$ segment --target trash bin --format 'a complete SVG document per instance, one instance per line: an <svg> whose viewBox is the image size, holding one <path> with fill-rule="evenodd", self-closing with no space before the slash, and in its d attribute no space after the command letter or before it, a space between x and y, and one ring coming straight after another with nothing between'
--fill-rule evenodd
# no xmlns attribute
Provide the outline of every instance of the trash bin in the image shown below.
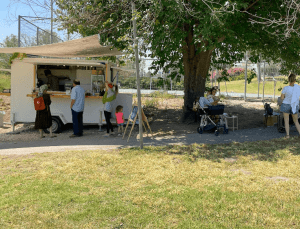
<svg viewBox="0 0 300 229"><path fill-rule="evenodd" d="M0 127L3 127L3 121L5 113L4 111L0 111Z"/></svg>

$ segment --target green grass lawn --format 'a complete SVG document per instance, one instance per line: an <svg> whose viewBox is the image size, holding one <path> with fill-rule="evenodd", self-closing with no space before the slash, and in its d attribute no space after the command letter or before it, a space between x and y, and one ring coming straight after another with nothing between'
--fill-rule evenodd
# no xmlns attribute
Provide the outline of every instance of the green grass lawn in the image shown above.
<svg viewBox="0 0 300 229"><path fill-rule="evenodd" d="M300 143L296 138L246 143L235 143L219 145L206 145L147 147L143 150L135 148L109 152L95 151L75 151L55 153L34 154L25 156L0 156L0 228L256 228L300 228Z"/></svg>
<svg viewBox="0 0 300 229"><path fill-rule="evenodd" d="M10 76L4 74L0 74L0 88L6 89L10 89L11 87L11 83Z"/></svg>
<svg viewBox="0 0 300 229"><path fill-rule="evenodd" d="M244 93L245 87L245 81L243 80L237 80L239 81L234 81L226 82L227 86L227 92L231 92L232 91L236 93ZM258 92L258 83L257 79L253 79L251 83L249 85L247 82L247 93L253 94L257 94ZM272 95L274 94L274 82L272 81L267 81L265 84L265 94ZM278 91L278 88L282 87L282 88L288 84L283 84L283 81L278 81L276 82L275 95L280 96L282 92ZM221 82L220 84L220 88L221 92L226 92L225 82ZM263 84L264 83L260 82L260 94L264 93L263 92Z"/></svg>

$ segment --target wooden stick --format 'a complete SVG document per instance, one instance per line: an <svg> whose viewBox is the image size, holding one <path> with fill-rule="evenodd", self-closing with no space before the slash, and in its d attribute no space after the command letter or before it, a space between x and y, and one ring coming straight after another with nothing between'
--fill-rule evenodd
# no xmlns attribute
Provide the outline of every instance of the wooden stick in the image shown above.
<svg viewBox="0 0 300 229"><path fill-rule="evenodd" d="M148 132L144 123L144 120L142 123L144 127L146 134L147 132L147 138L148 136Z"/></svg>
<svg viewBox="0 0 300 229"><path fill-rule="evenodd" d="M130 113L127 123L125 130L123 134L122 140L123 139L124 139L126 132L127 129L130 121L131 121L130 116L131 118L131 113Z"/></svg>
<svg viewBox="0 0 300 229"><path fill-rule="evenodd" d="M136 122L137 116L138 116L138 112L137 111L137 115L136 115L132 125L131 131L130 131L127 142L128 142L131 135L133 129Z"/></svg>

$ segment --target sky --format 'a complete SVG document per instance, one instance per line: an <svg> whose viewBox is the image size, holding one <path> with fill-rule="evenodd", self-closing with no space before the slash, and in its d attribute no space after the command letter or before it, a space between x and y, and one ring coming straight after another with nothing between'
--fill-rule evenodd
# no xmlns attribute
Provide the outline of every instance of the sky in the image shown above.
<svg viewBox="0 0 300 229"><path fill-rule="evenodd" d="M10 36L11 34L18 35L18 23L17 21L8 23L7 24L6 19L8 19L8 6L10 1L8 0L0 0L0 42L4 42L2 41L7 37L5 36ZM28 7L26 10L26 7L20 7L15 11L16 15L21 14L19 15L24 15L28 14L29 11Z"/></svg>
<svg viewBox="0 0 300 229"><path fill-rule="evenodd" d="M8 8L10 1L11 0L0 0L0 43L2 43L6 37L11 35L12 34L18 36L18 15L25 16L35 16L31 8L25 5L17 4L12 5L12 7ZM147 68L151 66L152 61L147 60L146 63L146 72L148 71ZM50 31L50 27L48 28L43 28L45 29L49 29Z"/></svg>

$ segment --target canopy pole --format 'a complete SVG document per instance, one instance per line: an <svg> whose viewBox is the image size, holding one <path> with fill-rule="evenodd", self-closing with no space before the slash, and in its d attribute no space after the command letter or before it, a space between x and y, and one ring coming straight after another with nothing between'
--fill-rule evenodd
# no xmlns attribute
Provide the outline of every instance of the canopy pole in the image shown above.
<svg viewBox="0 0 300 229"><path fill-rule="evenodd" d="M134 43L135 57L136 69L137 87L138 108L139 127L139 133L140 139L139 137L140 143L140 149L143 149L143 125L142 127L143 122L142 118L141 99L140 86L139 67L139 63L138 46L138 42L136 37L137 35L136 16L135 4L132 0L132 11L133 21Z"/></svg>

